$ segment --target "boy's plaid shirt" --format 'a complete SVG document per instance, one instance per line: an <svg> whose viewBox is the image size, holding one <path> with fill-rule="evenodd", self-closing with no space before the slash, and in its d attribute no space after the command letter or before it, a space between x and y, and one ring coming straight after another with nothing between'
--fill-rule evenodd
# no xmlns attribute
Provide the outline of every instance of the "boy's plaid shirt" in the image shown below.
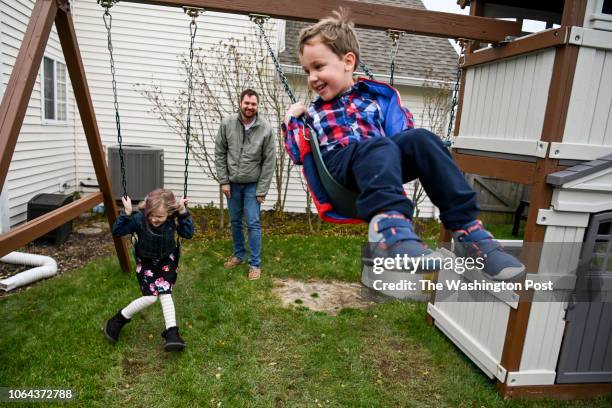
<svg viewBox="0 0 612 408"><path fill-rule="evenodd" d="M327 151L346 146L352 143L358 143L370 137L391 136L384 133L384 115L375 97L363 82L358 81L347 91L338 97L326 102L319 98L308 107L308 114L311 119L311 123L318 134L318 140L322 151ZM286 150L294 163L301 164L299 147L301 138L310 138L310 130L304 126L303 120L291 117L287 125L282 126ZM407 108L402 107L406 114L408 123L407 130L414 127L413 117Z"/></svg>

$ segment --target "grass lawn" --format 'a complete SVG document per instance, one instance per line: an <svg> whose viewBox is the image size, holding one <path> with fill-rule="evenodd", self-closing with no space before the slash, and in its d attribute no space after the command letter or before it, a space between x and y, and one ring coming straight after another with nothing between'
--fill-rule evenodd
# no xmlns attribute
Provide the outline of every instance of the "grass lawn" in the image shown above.
<svg viewBox="0 0 612 408"><path fill-rule="evenodd" d="M71 405L115 407L189 407L197 406L260 407L611 407L612 398L585 402L521 401L504 401L498 395L493 384L438 331L425 323L425 303L389 302L363 310L343 309L336 317L302 308L286 309L272 293L272 278L329 279L354 282L359 280L361 238L353 236L327 237L267 234L264 239L264 265L262 280L251 282L246 280L246 267L227 271L222 268L223 259L230 251L231 242L224 237L186 242L174 297L179 325L188 346L183 353L169 354L162 351L163 317L158 303L137 316L125 328L117 345L110 344L102 334L103 321L140 294L133 275L120 273L116 258L103 258L14 295L0 298L0 306L4 313L0 338L1 386L71 388L78 394ZM31 403L35 408L46 404Z"/></svg>

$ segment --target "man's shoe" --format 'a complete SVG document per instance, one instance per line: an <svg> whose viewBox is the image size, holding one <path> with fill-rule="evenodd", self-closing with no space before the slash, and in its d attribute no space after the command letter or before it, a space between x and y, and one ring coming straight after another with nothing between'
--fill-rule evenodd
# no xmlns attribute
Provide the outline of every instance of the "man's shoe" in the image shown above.
<svg viewBox="0 0 612 408"><path fill-rule="evenodd" d="M242 264L244 262L243 261L234 256L233 256L227 260L224 264L224 266L226 269L230 269Z"/></svg>
<svg viewBox="0 0 612 408"><path fill-rule="evenodd" d="M104 329L104 333L107 339L113 342L117 342L119 337L120 332L124 325L128 323L132 319L128 319L123 316L120 310L118 313L106 322Z"/></svg>
<svg viewBox="0 0 612 408"><path fill-rule="evenodd" d="M164 347L165 352L179 351L183 350L186 346L186 344L180 336L178 327L174 326L162 331L161 335L166 341Z"/></svg>
<svg viewBox="0 0 612 408"><path fill-rule="evenodd" d="M525 271L525 267L518 259L504 251L503 247L489 232L485 230L482 224L478 219L467 224L461 229L453 232L454 247L454 251L456 255L467 258L482 258L484 264L483 271L487 277L493 280L498 281L512 280L523 275Z"/></svg>
<svg viewBox="0 0 612 408"><path fill-rule="evenodd" d="M248 276L248 280L254 280L259 279L261 275L261 271L260 267L250 266L249 269Z"/></svg>
<svg viewBox="0 0 612 408"><path fill-rule="evenodd" d="M427 246L414 231L411 221L402 214L396 211L390 211L375 216L370 222L368 236L369 246L368 257L373 258L395 258L399 255L403 262L404 256L408 256L408 263L402 265L408 268L405 272L430 272L439 270L442 264L440 255L428 248Z"/></svg>

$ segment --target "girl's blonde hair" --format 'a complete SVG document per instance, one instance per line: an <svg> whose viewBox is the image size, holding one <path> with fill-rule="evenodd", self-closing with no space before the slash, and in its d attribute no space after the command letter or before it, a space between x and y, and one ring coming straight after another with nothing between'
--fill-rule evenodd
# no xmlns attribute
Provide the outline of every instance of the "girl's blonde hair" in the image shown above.
<svg viewBox="0 0 612 408"><path fill-rule="evenodd" d="M151 191L141 203L139 203L139 208L143 209L145 217L149 218L148 217L151 212L152 211L162 206L165 208L168 213L168 216L170 216L177 212L179 208L179 205L174 195L171 191L162 188L158 188L158 189Z"/></svg>
<svg viewBox="0 0 612 408"><path fill-rule="evenodd" d="M300 56L303 52L304 46L316 37L318 37L322 43L329 47L333 53L342 58L349 52L354 52L356 59L354 69L356 69L360 58L360 48L356 33L354 29L354 23L350 20L348 10L342 7L337 10L332 12L332 16L324 18L315 24L307 27L301 30L299 36L298 45Z"/></svg>

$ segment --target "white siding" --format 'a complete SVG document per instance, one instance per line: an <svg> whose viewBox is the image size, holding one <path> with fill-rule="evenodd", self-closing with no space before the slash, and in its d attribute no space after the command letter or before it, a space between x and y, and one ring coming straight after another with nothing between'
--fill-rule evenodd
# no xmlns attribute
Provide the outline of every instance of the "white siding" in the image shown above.
<svg viewBox="0 0 612 408"><path fill-rule="evenodd" d="M168 100L173 100L184 87L181 73L180 56L188 54L190 18L179 8L123 3L119 3L110 10L113 16L112 33L123 144L143 144L164 148L165 176L165 186L177 193L182 192L184 163L184 142L159 119L150 112L152 107L148 100L140 94L136 84L150 85L154 83L161 85ZM75 24L104 148L117 144L106 32L102 17L103 9L95 2L78 1L75 13ZM197 19L198 27L195 47L206 49L225 39L252 35L254 31L248 17L221 13L206 12ZM203 175L192 157L189 169L189 194L192 204L205 204L218 199L218 185L211 179ZM84 136L79 126L77 150L77 169L80 181L95 185L95 176ZM212 149L213 135L207 135L207 145ZM269 33L274 38L274 30Z"/></svg>
<svg viewBox="0 0 612 408"><path fill-rule="evenodd" d="M127 144L144 144L163 148L165 155L165 186L178 193L182 191L184 154L184 142L151 112L152 104L140 94L136 84L149 85L160 84L167 100L173 100L184 87L179 59L188 52L190 20L181 9L119 2L111 9L114 53L123 142ZM40 74L36 82L6 182L10 203L11 226L23 222L26 216L26 204L35 195L42 192L55 193L60 192L60 180L70 186L63 193L77 191L87 192L93 189L80 187L78 183L97 184L89 152L71 86L68 86L68 120L66 124L44 124L42 116ZM94 1L77 0L72 2L75 27L104 149L117 143L106 34L102 17L103 9ZM0 1L1 55L3 86L7 84L34 2L33 0ZM196 48L209 49L221 40L245 37L254 39L255 29L246 16L207 12L198 18ZM202 173L192 156L189 171L189 196L194 205L218 202L218 185ZM287 194L286 211L305 212L306 197L299 169L294 168ZM423 110L423 88L399 87L405 103L412 111L419 126L426 127ZM45 55L60 60L64 60L54 27ZM420 207L420 217L438 216L436 210L427 199ZM269 208L276 202L274 181L264 208ZM275 21L270 21L267 31L273 42L276 40ZM205 136L207 147L213 149L214 132ZM282 146L278 145L279 153L284 154ZM226 61L214 61L220 65Z"/></svg>
<svg viewBox="0 0 612 408"><path fill-rule="evenodd" d="M71 185L64 193L74 192L75 180L75 157L73 129L74 105L70 97L68 103L67 122L63 124L44 124L41 103L41 83L39 74L33 89L30 101L12 159L6 181L8 188L10 224L14 225L26 220L27 202L35 195L41 193L60 193L60 181ZM0 0L1 53L0 60L2 64L2 93L5 90L30 17L34 2L26 0ZM55 28L53 28L44 55L63 62L63 56ZM68 95L72 94L72 87L68 84Z"/></svg>
<svg viewBox="0 0 612 408"><path fill-rule="evenodd" d="M456 142L456 147L463 147L462 141L470 143L468 148L520 154L535 154L536 142L540 139L542 130L555 53L554 48L539 52L468 68L466 75L466 81L461 119L460 136ZM477 141L481 141L481 147Z"/></svg>

